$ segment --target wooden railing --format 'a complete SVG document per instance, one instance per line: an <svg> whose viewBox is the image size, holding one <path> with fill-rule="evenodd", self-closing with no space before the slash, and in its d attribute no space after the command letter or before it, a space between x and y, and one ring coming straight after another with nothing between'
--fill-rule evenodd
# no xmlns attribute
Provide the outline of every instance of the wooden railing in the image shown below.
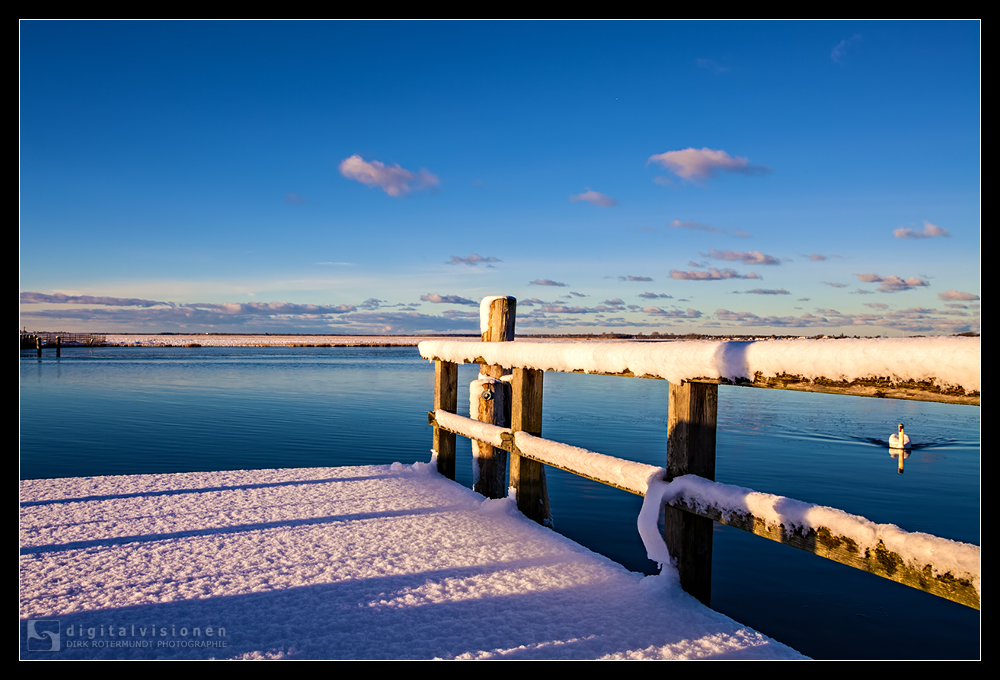
<svg viewBox="0 0 1000 680"><path fill-rule="evenodd" d="M642 352L624 352L613 361L590 354L581 358L580 343L503 345L514 339L516 300L508 296L483 300L482 343L434 341L419 344L422 357L435 361L434 409L429 415L439 472L454 480L456 434L478 442L476 491L497 499L513 489L520 512L543 524L551 520L545 477L546 464L643 496L660 493L664 500L664 539L684 589L708 605L711 592L712 523L716 521L846 564L978 609L980 605L980 547L922 534L910 534L890 525L879 525L839 511L714 482L718 384L726 384L858 394L874 388L873 396L979 404L978 382L973 389L926 376L926 368L912 369L920 375L901 378L899 366L892 368L895 375L852 380L813 378L798 375L775 377L759 370L750 377L728 377L705 362L704 375L690 376L691 371L662 358L687 358L686 366L701 366L699 352L706 351L727 366L765 363L734 355L747 350L746 345L672 343L653 361ZM629 461L541 439L544 369L670 379L665 469ZM470 418L457 415L458 363L479 363L482 367L470 405ZM954 368L978 373L978 340L973 348L964 346ZM734 497L755 500L754 506L730 500ZM626 360L633 366L617 365Z"/></svg>

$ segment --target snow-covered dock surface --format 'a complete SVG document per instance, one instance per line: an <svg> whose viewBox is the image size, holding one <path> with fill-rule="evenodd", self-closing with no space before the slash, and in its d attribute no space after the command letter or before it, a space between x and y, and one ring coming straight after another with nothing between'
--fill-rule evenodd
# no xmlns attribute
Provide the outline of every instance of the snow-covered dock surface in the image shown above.
<svg viewBox="0 0 1000 680"><path fill-rule="evenodd" d="M519 515L510 500L486 500L419 463L412 465L240 471L21 481L20 605L22 658L49 659L80 658L571 659L799 659L797 652L701 605L681 590L672 573L645 578ZM55 636L60 644L59 652L47 651Z"/></svg>

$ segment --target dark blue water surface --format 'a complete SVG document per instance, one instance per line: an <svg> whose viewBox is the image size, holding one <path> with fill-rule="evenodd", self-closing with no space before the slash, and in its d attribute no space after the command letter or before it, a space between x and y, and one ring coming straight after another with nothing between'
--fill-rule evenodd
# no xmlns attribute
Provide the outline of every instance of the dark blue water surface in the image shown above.
<svg viewBox="0 0 1000 680"><path fill-rule="evenodd" d="M433 400L433 367L412 348L66 348L61 358L22 353L20 363L20 473L21 479L286 467L341 466L429 460L431 436L426 414ZM716 480L842 509L874 521L970 543L980 544L980 407L726 387L720 388ZM815 658L979 658L981 617L977 611L722 525L715 525L712 607ZM668 385L665 381L549 373L545 375L543 435L551 439L662 467L665 462ZM654 573L635 528L641 498L553 469L547 471L555 530L635 571ZM901 421L916 444L901 476L885 442ZM469 441L459 438L458 482L471 487L471 457ZM460 368L460 388L475 378L478 366ZM467 396L461 396L459 410L467 409Z"/></svg>

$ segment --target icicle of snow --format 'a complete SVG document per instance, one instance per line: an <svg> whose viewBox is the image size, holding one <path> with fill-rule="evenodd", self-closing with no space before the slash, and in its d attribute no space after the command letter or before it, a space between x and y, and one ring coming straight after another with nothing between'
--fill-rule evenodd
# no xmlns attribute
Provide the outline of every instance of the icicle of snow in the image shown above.
<svg viewBox="0 0 1000 680"><path fill-rule="evenodd" d="M666 471L659 467L656 472L651 473L647 482L647 488L637 522L638 530L649 559L657 563L661 570L661 574L671 574L676 576L676 569L664 539L660 531L658 522L660 513L668 487L667 483L663 479Z"/></svg>

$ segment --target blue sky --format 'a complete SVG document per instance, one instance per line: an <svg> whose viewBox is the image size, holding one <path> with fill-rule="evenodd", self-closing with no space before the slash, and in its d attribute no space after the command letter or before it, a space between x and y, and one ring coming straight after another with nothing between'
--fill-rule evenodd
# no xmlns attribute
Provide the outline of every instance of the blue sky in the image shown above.
<svg viewBox="0 0 1000 680"><path fill-rule="evenodd" d="M500 294L518 297L518 333L617 332L893 335L980 331L981 39L979 22L100 22L21 21L20 26L20 325L38 330L363 333L476 332L479 298Z"/></svg>

